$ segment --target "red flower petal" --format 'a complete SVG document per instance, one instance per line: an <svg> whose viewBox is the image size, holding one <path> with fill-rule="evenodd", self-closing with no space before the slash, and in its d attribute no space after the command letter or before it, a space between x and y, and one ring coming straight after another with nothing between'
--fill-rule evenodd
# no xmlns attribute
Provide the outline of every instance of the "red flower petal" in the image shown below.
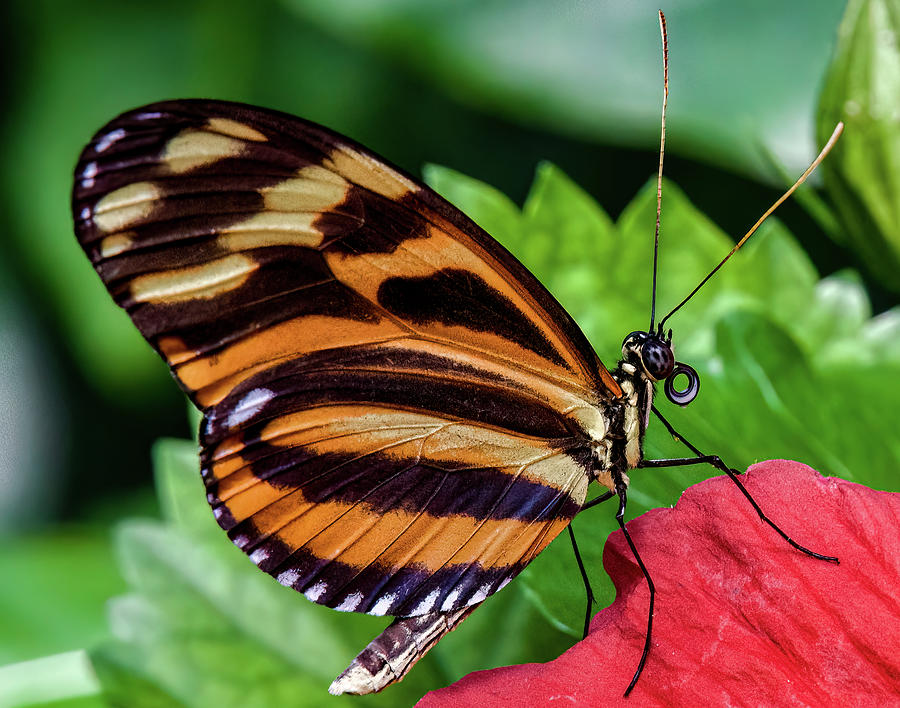
<svg viewBox="0 0 900 708"><path fill-rule="evenodd" d="M552 662L517 666L473 673L450 687L427 694L418 706L514 706L703 705L881 706L900 705L900 495L876 491L835 478L824 478L802 463L774 460L752 466L742 479L763 509L794 539L813 550L840 557L840 565L816 560L793 549L762 521L726 476L708 480L687 490L674 509L654 509L627 525L657 586L652 650L642 675L628 700L622 697L639 659L644 638L649 591L620 531L611 535L604 550L604 565L618 590L614 604L594 616L589 637Z"/></svg>

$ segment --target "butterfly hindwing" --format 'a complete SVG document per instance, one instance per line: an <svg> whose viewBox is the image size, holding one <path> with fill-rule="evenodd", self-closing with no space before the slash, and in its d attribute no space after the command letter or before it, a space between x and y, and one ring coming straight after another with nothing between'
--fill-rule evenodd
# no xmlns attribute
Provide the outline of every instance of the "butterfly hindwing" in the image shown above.
<svg viewBox="0 0 900 708"><path fill-rule="evenodd" d="M586 492L589 451L555 441L522 440L522 436L436 412L425 413L372 402L295 405L286 394L285 401L275 396L275 409L287 407L283 416L264 407L238 433L205 450L204 466L217 515L235 542L263 568L315 601L340 609L406 615L451 609L482 600L510 579L566 525L579 508ZM304 398L309 386L318 388L319 376L301 377Z"/></svg>
<svg viewBox="0 0 900 708"><path fill-rule="evenodd" d="M584 500L591 464L590 438L603 438L597 399L621 393L571 319L527 270L482 230L432 191L353 142L316 125L272 111L217 101L171 101L128 112L107 125L86 148L77 169L73 206L79 239L111 293L169 365L183 389L205 414L201 434L203 474L216 517L232 538L260 567L317 602L345 610L407 615L458 609L484 599L518 572L570 521Z"/></svg>

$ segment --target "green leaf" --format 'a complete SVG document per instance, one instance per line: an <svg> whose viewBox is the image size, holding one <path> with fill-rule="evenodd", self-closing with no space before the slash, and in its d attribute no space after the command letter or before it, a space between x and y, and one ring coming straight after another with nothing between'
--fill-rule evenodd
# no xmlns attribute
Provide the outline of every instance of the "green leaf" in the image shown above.
<svg viewBox="0 0 900 708"><path fill-rule="evenodd" d="M0 557L0 577L10 581L0 584L0 636L0 665L79 649L108 635L104 620L104 604L108 596L123 591L124 585L114 566L113 552L108 538L99 531L71 526L40 534L3 538L4 550Z"/></svg>
<svg viewBox="0 0 900 708"><path fill-rule="evenodd" d="M198 495L206 495L198 471L198 444L186 440L165 438L156 441L152 453L157 493L163 517L175 526L193 534L198 534L206 538L221 533L207 506L196 501Z"/></svg>
<svg viewBox="0 0 900 708"><path fill-rule="evenodd" d="M20 704L15 708L111 708L111 704L105 699L99 696L81 696L79 697L69 698L47 702Z"/></svg>
<svg viewBox="0 0 900 708"><path fill-rule="evenodd" d="M617 245L614 224L604 210L587 194L554 165L545 162L538 167L534 181L522 211L524 219L522 230L514 252L558 299L576 319L589 339L597 338L612 325L602 317L603 310L594 306L593 291L597 271L614 258Z"/></svg>
<svg viewBox="0 0 900 708"><path fill-rule="evenodd" d="M186 708L186 706L164 690L154 681L145 677L145 668L143 658L128 650L126 646L115 644L110 644L92 650L90 654L92 664L103 688L103 696L112 706L129 706L129 708Z"/></svg>
<svg viewBox="0 0 900 708"><path fill-rule="evenodd" d="M817 131L820 141L825 141L839 120L845 123L844 133L833 152L822 165L826 188L834 203L850 244L883 285L896 292L900 291L900 279L897 274L900 269L900 45L900 7L895 0L850 0L839 30L839 42L821 97L817 121Z"/></svg>
<svg viewBox="0 0 900 708"><path fill-rule="evenodd" d="M99 696L99 683L84 651L73 651L66 653L53 655L0 667L0 708L107 708L108 703Z"/></svg>

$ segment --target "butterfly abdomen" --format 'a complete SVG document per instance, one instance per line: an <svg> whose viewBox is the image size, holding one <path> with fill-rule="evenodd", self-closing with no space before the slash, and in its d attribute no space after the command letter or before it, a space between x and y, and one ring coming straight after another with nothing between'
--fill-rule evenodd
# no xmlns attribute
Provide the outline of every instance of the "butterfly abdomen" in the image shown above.
<svg viewBox="0 0 900 708"><path fill-rule="evenodd" d="M332 683L328 691L334 695L348 694L366 694L376 692L393 682L402 679L413 665L420 658L445 635L457 627L476 607L469 607L449 613L433 613L416 617L398 618L370 643Z"/></svg>

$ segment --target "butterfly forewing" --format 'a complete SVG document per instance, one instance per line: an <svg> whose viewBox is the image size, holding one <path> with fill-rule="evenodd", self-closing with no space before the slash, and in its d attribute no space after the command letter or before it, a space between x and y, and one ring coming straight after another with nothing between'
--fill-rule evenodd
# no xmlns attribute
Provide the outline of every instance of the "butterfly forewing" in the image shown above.
<svg viewBox="0 0 900 708"><path fill-rule="evenodd" d="M482 600L515 575L570 521L584 500L591 464L590 438L603 437L599 404L621 392L565 311L507 251L435 193L346 138L285 114L216 101L172 101L132 111L106 125L85 150L77 169L73 206L79 239L113 296L170 366L178 382L205 415L201 436L203 474L216 517L235 542L262 568L317 602L345 610L409 615L452 610Z"/></svg>

